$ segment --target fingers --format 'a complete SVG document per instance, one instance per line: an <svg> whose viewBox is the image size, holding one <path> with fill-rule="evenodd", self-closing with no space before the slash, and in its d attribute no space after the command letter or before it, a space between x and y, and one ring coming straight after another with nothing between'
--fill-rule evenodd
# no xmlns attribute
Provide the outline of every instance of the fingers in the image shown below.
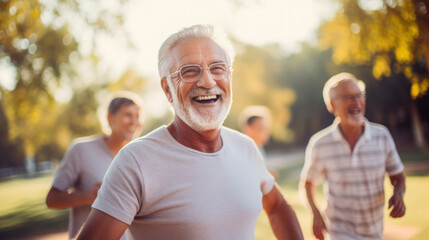
<svg viewBox="0 0 429 240"><path fill-rule="evenodd" d="M389 200L388 205L388 209L390 209L393 205L393 198L392 196Z"/></svg>
<svg viewBox="0 0 429 240"><path fill-rule="evenodd" d="M313 226L313 232L315 237L320 240L324 240L324 231L322 227L320 226Z"/></svg>
<svg viewBox="0 0 429 240"><path fill-rule="evenodd" d="M389 201L389 208L393 207L390 213L390 216L394 218L396 218L404 216L405 214L406 209L402 197L396 194L394 194Z"/></svg>

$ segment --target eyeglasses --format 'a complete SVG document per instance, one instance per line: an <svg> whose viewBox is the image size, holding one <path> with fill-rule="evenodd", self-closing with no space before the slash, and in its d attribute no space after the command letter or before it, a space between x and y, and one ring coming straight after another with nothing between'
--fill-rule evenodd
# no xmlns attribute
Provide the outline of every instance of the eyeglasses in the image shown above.
<svg viewBox="0 0 429 240"><path fill-rule="evenodd" d="M171 78L171 75L178 73L182 81L190 83L195 82L200 80L202 73L205 68L203 68L200 66L196 64L188 64L183 66L177 71L167 75L167 78ZM230 66L229 66L225 63L214 63L208 66L210 67L206 68L208 69L210 74L214 80L223 80L229 77L229 76L231 72Z"/></svg>
<svg viewBox="0 0 429 240"><path fill-rule="evenodd" d="M346 102L352 102L356 100L362 100L366 99L366 95L363 91L363 93L356 94L342 95L338 96L337 99L339 98L340 99Z"/></svg>

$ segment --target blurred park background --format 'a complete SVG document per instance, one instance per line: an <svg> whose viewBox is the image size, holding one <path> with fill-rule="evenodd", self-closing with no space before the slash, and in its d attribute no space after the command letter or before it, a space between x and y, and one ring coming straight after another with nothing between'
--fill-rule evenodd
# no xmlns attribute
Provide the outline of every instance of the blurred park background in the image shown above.
<svg viewBox="0 0 429 240"><path fill-rule="evenodd" d="M398 239L429 239L429 208L423 204L428 198L429 171L423 169L429 158L429 0L306 0L302 2L271 0L176 1L161 0L155 3L133 0L0 0L0 239L7 239L65 231L67 224L67 211L46 210L44 198L50 186L52 174L73 138L102 133L104 116L104 101L109 93L119 90L130 90L142 96L145 102L146 115L143 135L172 120L172 115L160 87L156 66L158 48L167 36L183 27L198 23L213 23L224 28L233 41L237 56L233 66L233 105L225 125L238 130L238 114L248 105L265 105L272 110L272 137L266 149L270 160L277 159L280 174L279 183L296 208L307 237L311 237L310 216L299 199L297 181L303 158L302 152L311 135L331 124L333 119L324 106L322 95L323 84L334 74L345 71L353 73L367 84L367 104L366 115L368 120L383 124L389 128L404 162L410 168L406 201L411 205L406 218L396 221L386 220L393 232L401 226L415 234L411 237ZM267 223L263 218L258 223L256 239L271 239L265 235ZM297 153L297 161L288 162L290 153ZM292 40L293 45L282 40Z"/></svg>

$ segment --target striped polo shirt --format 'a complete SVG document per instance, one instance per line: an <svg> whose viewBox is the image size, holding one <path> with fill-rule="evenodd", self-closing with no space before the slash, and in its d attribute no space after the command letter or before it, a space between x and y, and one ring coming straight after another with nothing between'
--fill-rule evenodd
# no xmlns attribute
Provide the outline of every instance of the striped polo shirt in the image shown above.
<svg viewBox="0 0 429 240"><path fill-rule="evenodd" d="M325 194L327 201L325 208L326 222L330 239L339 239L343 240L354 239L383 239L383 214L385 201L384 190L384 180L386 172L390 175L395 175L403 172L403 167L392 138L386 127L366 121L363 135L359 138L352 153L350 146L342 135L338 125L339 121L336 119L332 125L314 135L310 140L306 150L305 163L301 176L302 179L317 184L319 180L325 180Z"/></svg>

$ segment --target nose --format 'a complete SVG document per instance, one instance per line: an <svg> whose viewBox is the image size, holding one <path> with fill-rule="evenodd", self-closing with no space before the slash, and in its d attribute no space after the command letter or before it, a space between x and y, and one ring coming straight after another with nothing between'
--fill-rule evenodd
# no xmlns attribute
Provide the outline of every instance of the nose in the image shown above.
<svg viewBox="0 0 429 240"><path fill-rule="evenodd" d="M217 84L210 73L209 69L202 69L201 76L199 81L197 81L197 86L205 88L212 88Z"/></svg>
<svg viewBox="0 0 429 240"><path fill-rule="evenodd" d="M355 103L360 103L364 101L365 101L364 96L360 95L356 95L352 97L352 102Z"/></svg>
<svg viewBox="0 0 429 240"><path fill-rule="evenodd" d="M134 116L133 118L132 116L131 124L135 126L139 126L140 125L139 116Z"/></svg>

